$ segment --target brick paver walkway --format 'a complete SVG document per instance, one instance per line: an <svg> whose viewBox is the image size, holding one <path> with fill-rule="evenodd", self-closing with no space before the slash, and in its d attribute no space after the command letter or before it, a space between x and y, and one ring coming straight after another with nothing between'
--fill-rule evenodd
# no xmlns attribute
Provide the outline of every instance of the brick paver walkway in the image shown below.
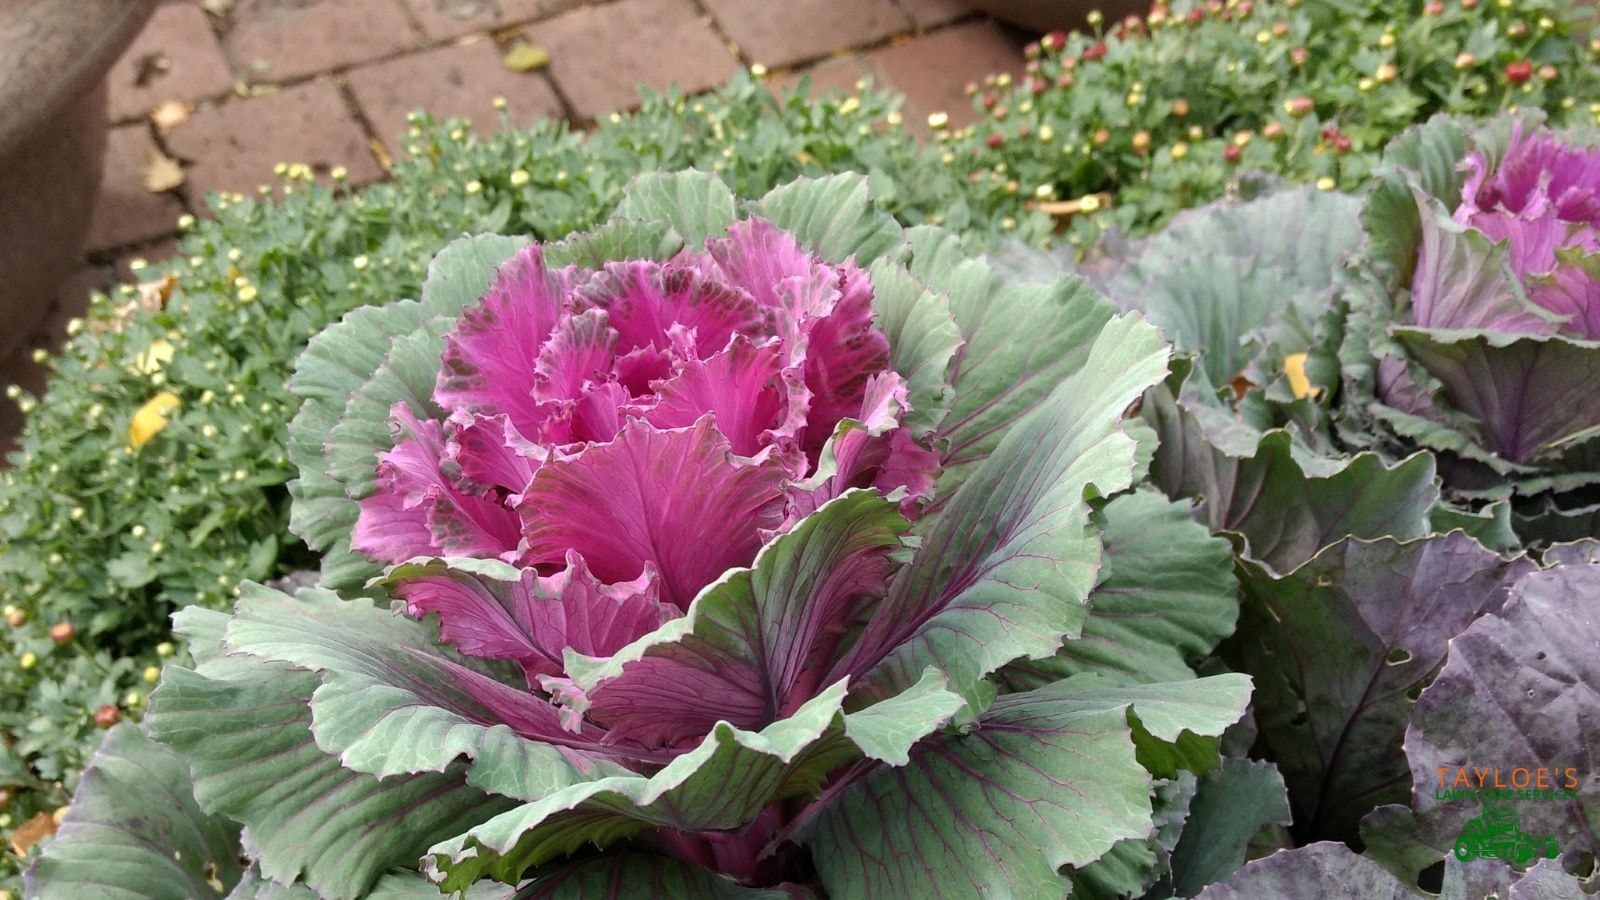
<svg viewBox="0 0 1600 900"><path fill-rule="evenodd" d="M204 215L206 191L251 192L279 162L309 162L320 173L342 164L358 184L383 177L379 156L399 157L406 113L421 106L442 117L462 115L487 124L496 121L491 99L507 97L516 120L524 124L543 116L562 116L578 124L635 104L637 84L705 91L744 66L762 63L779 86L810 72L815 90L849 89L865 74L908 95L908 122L943 109L958 123L971 116L963 85L998 71L1021 71L1023 37L1003 30L958 0L233 0L164 0L144 32L110 74L111 133L103 184L82 270L63 289L50 322L15 359L0 361L0 380L35 385L39 376L28 361L32 348L59 340L62 323L82 310L88 291L127 278L129 261L170 256L179 215ZM142 183L147 160L156 151L182 162L186 180L174 190L153 194ZM538 73L513 73L501 63L506 47L525 39L550 51L550 65ZM182 122L163 129L152 111L177 102L188 109Z"/></svg>

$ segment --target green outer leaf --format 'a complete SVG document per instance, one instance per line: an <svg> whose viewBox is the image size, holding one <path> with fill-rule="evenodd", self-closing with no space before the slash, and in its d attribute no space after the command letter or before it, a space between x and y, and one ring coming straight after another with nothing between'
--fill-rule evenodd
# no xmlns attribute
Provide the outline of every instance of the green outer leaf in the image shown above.
<svg viewBox="0 0 1600 900"><path fill-rule="evenodd" d="M711 871L679 859L644 853L613 851L554 868L544 874L538 874L517 893L518 900L614 900L618 898L648 897L654 900L788 900L810 896L809 892L747 888Z"/></svg>
<svg viewBox="0 0 1600 900"><path fill-rule="evenodd" d="M511 811L431 849L425 866L445 890L455 890L487 875L510 883L528 868L548 862L591 842L601 846L657 826L687 831L733 830L748 823L769 805L782 799L814 794L832 771L860 756L849 735L881 741L885 729L881 714L865 725L852 724L853 716L842 712L846 684L840 680L786 718L754 733L721 722L692 750L674 760L654 776L622 775L573 786ZM926 718L907 730L927 734L950 716L951 704L924 702L937 685L938 674L931 672L899 712L913 710Z"/></svg>
<svg viewBox="0 0 1600 900"><path fill-rule="evenodd" d="M964 342L951 314L948 296L930 292L899 265L880 259L872 268L874 323L887 337L891 346L890 366L906 380L911 411L902 417L902 425L920 436L938 425L944 416L952 396L949 373L954 356Z"/></svg>
<svg viewBox="0 0 1600 900"><path fill-rule="evenodd" d="M1078 639L1066 641L1054 657L1012 665L1004 672L1009 683L1033 688L1081 672L1093 672L1131 682L1179 681L1194 675L1187 662L1205 656L1233 631L1238 615L1238 590L1231 544L1211 534L1206 526L1190 518L1188 502L1168 500L1157 491L1141 490L1115 498L1103 509L1104 578L1089 596L1089 614Z"/></svg>
<svg viewBox="0 0 1600 900"><path fill-rule="evenodd" d="M1216 430L1202 424L1186 401L1175 400L1169 387L1163 386L1148 392L1142 413L1163 437L1152 470L1152 480L1171 496L1203 498L1205 518L1213 530L1238 536L1241 557L1259 562L1280 573L1290 571L1327 546L1347 536L1417 538L1430 532L1429 511L1438 501L1434 457L1421 451L1391 466L1376 453L1360 453L1346 459L1313 461L1302 459L1289 432L1275 429L1252 437L1242 433L1220 442Z"/></svg>
<svg viewBox="0 0 1600 900"><path fill-rule="evenodd" d="M363 900L440 900L441 896L436 886L414 871L387 873L374 884ZM228 896L226 900L322 900L315 892L301 884L286 885L264 879L253 869L246 872L244 877ZM490 883L471 886L459 900L513 900L517 895L516 888Z"/></svg>
<svg viewBox="0 0 1600 900"><path fill-rule="evenodd" d="M453 241L431 260L421 299L357 309L313 339L297 361L289 390L304 402L289 428L288 455L300 474L288 487L293 498L290 528L314 549L324 551L322 583L335 588L356 588L377 569L349 547L349 537L360 511L351 498L370 492L378 454L390 447L388 416L393 403L405 396L418 414L433 414L431 395L447 320L428 321L437 316L454 317L485 294L501 264L529 241L525 238L483 235ZM419 336L423 330L435 333L432 339Z"/></svg>
<svg viewBox="0 0 1600 900"><path fill-rule="evenodd" d="M297 599L248 583L222 644L231 651L319 672L323 683L314 693L312 730L319 748L338 757L346 768L383 778L399 774L447 771L460 756L472 759L466 782L489 792L519 799L541 798L566 786L625 771L613 764L579 751L521 738L499 721L465 690L461 668L490 679L520 680L520 676L487 661L461 656L437 643L429 629L421 623L376 608L369 599L346 601L322 592L302 592Z"/></svg>
<svg viewBox="0 0 1600 900"><path fill-rule="evenodd" d="M802 834L831 898L1025 898L1065 896L1069 882L1056 871L1063 865L1083 866L1103 856L1119 841L1152 835L1151 776L1137 763L1133 722L1160 741L1195 734L1217 736L1243 713L1249 701L1249 680L1232 675L1163 685L1117 686L1083 675L1044 689L1001 697L981 715L969 734L943 736L919 744L905 768L881 767L833 798Z"/></svg>
<svg viewBox="0 0 1600 900"><path fill-rule="evenodd" d="M1087 614L1083 604L1098 579L1102 546L1090 522L1087 496L1109 496L1129 487L1135 467L1136 443L1121 430L1124 409L1165 373L1168 349L1154 328L1132 315L1111 320L1092 344L1088 357L1026 421L1013 428L947 506L918 523L924 546L898 578L861 643L893 647L863 680L880 694L896 693L932 666L946 673L954 691L969 696L980 679L1016 658L1045 658L1058 651L1063 637L1076 637Z"/></svg>
<svg viewBox="0 0 1600 900"><path fill-rule="evenodd" d="M599 269L607 262L624 259L649 259L663 261L669 259L683 248L684 242L666 222L642 222L614 219L589 231L571 235L562 241L542 244L546 265L553 268L568 265L575 265L592 269Z"/></svg>
<svg viewBox="0 0 1600 900"><path fill-rule="evenodd" d="M83 772L74 800L56 836L45 844L26 872L26 896L40 900L82 900L90 897L111 900L189 900L222 897L226 886L239 879L239 830L233 823L206 816L193 800L188 769L178 755L151 740L132 722L111 729Z"/></svg>
<svg viewBox="0 0 1600 900"><path fill-rule="evenodd" d="M419 324L411 333L393 339L383 363L370 379L352 394L341 417L327 437L325 445L328 475L345 486L346 494L355 501L365 498L376 490L377 457L394 446L389 424L392 407L402 402L421 419L439 419L444 414L431 400L444 346L444 336L454 327L454 319L436 316Z"/></svg>
<svg viewBox="0 0 1600 900"><path fill-rule="evenodd" d="M480 301L493 283L501 265L530 242L526 237L485 234L457 239L440 251L430 262L421 293L421 303L431 314L453 317L458 315L467 307Z"/></svg>
<svg viewBox="0 0 1600 900"><path fill-rule="evenodd" d="M1196 777L1184 771L1178 779L1158 783L1152 793L1155 834L1143 840L1126 840L1118 842L1106 855L1082 868L1069 870L1074 900L1119 900L1147 895L1164 896L1157 884L1165 874L1173 847L1179 839L1196 789Z"/></svg>
<svg viewBox="0 0 1600 900"><path fill-rule="evenodd" d="M851 258L864 269L890 252L903 241L903 232L894 218L879 210L871 201L866 177L854 174L841 174L817 178L801 178L773 190L752 206L752 212L795 236L802 245L827 262L840 264Z"/></svg>
<svg viewBox="0 0 1600 900"><path fill-rule="evenodd" d="M938 490L948 497L1022 419L1047 401L1053 390L1084 366L1115 313L1115 307L1083 280L1068 276L1049 285L1004 284L984 264L967 258L955 237L936 229L918 228L907 232L911 243L909 272L936 292L947 294L965 346L958 351L951 376L954 390L949 410L936 433L948 445Z"/></svg>
<svg viewBox="0 0 1600 900"><path fill-rule="evenodd" d="M351 772L317 746L311 734L312 712L309 703L319 681L314 675L259 666L256 679L211 680L184 668L168 667L160 687L151 696L147 724L158 739L184 756L193 771L195 797L207 812L227 816L249 827L251 849L264 876L286 883L299 878L329 900L364 896L376 879L391 868L412 864L431 843L483 821L513 804L464 785L460 766L450 773L377 778Z"/></svg>
<svg viewBox="0 0 1600 900"><path fill-rule="evenodd" d="M1201 776L1183 833L1172 853L1171 864L1173 893L1181 897L1192 897L1210 883L1225 880L1243 864L1250 840L1267 825L1289 826L1291 818L1287 794L1282 777L1273 764L1241 759L1226 759L1221 768Z"/></svg>
<svg viewBox="0 0 1600 900"><path fill-rule="evenodd" d="M657 172L636 176L625 188L615 214L618 218L648 222L661 221L669 223L687 246L699 248L709 238L723 235L735 220L736 202L733 194L716 175L694 170L672 173Z"/></svg>
<svg viewBox="0 0 1600 900"><path fill-rule="evenodd" d="M324 578L331 586L346 587L359 583L360 576L342 573L340 564L352 556L348 542L359 512L340 482L328 475L324 444L353 393L377 372L394 338L412 332L428 317L422 305L411 300L380 307L362 307L314 337L299 358L288 388L303 403L288 428L287 454L300 476L287 485L293 501L289 528L313 549L323 551Z"/></svg>
<svg viewBox="0 0 1600 900"><path fill-rule="evenodd" d="M1359 897L1363 900L1419 900L1419 893L1403 884L1374 862L1355 853L1340 843L1320 842L1292 850L1281 850L1269 856L1250 862L1236 872L1227 882L1211 885L1198 895L1198 900L1343 900Z"/></svg>
<svg viewBox="0 0 1600 900"><path fill-rule="evenodd" d="M1253 707L1262 746L1278 764L1291 791L1298 839L1355 839L1360 819L1377 805L1407 798L1409 776L1402 747L1415 696L1433 678L1453 641L1479 616L1499 610L1515 582L1535 568L1526 558L1505 561L1464 534L1457 532L1410 542L1343 540L1281 578L1246 560L1239 567L1244 600L1238 633L1227 650L1235 668L1252 673L1258 685Z"/></svg>
<svg viewBox="0 0 1600 900"><path fill-rule="evenodd" d="M1164 231L1139 245L1129 260L1106 284L1106 292L1121 308L1145 311L1181 351L1201 351L1201 363L1211 385L1226 385L1253 364L1279 365L1283 355L1312 349L1315 318L1329 305L1340 270L1340 258L1361 242L1360 201L1348 195L1319 191L1307 184L1246 203L1223 202L1181 213Z"/></svg>

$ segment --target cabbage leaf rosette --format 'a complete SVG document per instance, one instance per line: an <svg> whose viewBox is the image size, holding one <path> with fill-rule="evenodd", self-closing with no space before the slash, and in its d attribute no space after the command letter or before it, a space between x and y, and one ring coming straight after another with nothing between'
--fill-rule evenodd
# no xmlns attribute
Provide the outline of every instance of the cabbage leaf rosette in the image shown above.
<svg viewBox="0 0 1600 900"><path fill-rule="evenodd" d="M146 722L165 773L185 764L198 809L242 830L246 892L261 884L310 896L636 897L1059 897L1081 884L1121 893L1156 882L1202 771L1220 772L1219 735L1245 712L1251 682L1236 673L1200 678L1188 667L1231 631L1238 601L1226 544L1154 491L1135 491L1149 458L1126 414L1168 372L1169 350L1156 329L1072 277L1041 285L1007 285L938 229L903 229L872 205L864 177L804 179L742 204L715 177L693 172L637 179L610 223L543 247L503 236L464 237L438 254L420 298L356 311L311 342L292 382L304 405L291 430L295 530L326 558L318 584L292 596L247 584L232 617L191 608L176 618L195 650L193 668L168 667ZM112 845L130 884L218 885L214 864L116 843L117 829L140 817L108 800L93 826L66 818L72 852ZM69 896L78 882L64 849L40 861L31 877L41 896Z"/></svg>
<svg viewBox="0 0 1600 900"><path fill-rule="evenodd" d="M1518 536L1529 542L1572 540L1600 533L1600 233L1600 148L1586 138L1547 130L1533 117L1520 115L1474 127L1446 118L1438 118L1398 138L1386 153L1387 174L1370 197L1365 214L1369 250L1350 291L1348 329L1342 354L1345 390L1343 434L1351 442L1388 449L1424 448L1437 452L1448 497L1469 505L1509 499Z"/></svg>

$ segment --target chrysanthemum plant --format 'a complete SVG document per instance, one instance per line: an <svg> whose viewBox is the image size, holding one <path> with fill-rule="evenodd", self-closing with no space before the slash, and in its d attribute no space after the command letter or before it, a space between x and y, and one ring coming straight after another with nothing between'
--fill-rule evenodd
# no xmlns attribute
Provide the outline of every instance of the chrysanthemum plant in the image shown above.
<svg viewBox="0 0 1600 900"><path fill-rule="evenodd" d="M851 175L792 183L743 208L716 178L692 172L638 179L612 221L593 232L543 246L501 236L464 237L435 258L420 298L355 311L313 341L292 383L305 404L291 431L296 531L325 554L321 585L292 596L250 585L232 616L192 608L176 616L197 662L167 669L145 722L151 739L123 725L84 778L87 792L32 875L38 896L70 896L96 876L75 861L92 852L118 859L120 879L143 896L220 896L238 876L248 897L286 889L323 897L435 895L438 890L516 896L803 897L1061 896L1078 884L1122 893L1180 877L1197 887L1239 865L1245 839L1182 851L1178 832L1201 782L1273 781L1270 769L1219 760L1219 736L1244 713L1251 684L1242 674L1197 678L1189 666L1232 629L1236 600L1227 547L1165 498L1136 489L1150 455L1124 415L1169 369L1160 332L1071 276L1047 285L1006 285L937 229L903 230L869 203L865 180ZM109 789L132 759L194 797L194 809L124 810ZM157 820L185 844L178 855L135 850L124 833ZM1183 628L1152 612L1175 606Z"/></svg>

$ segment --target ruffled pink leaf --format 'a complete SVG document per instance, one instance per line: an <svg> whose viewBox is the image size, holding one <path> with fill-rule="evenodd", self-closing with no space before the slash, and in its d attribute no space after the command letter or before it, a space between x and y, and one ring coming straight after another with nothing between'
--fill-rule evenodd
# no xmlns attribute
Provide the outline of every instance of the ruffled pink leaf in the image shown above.
<svg viewBox="0 0 1600 900"><path fill-rule="evenodd" d="M568 648L589 656L608 656L677 615L677 610L658 602L654 573L647 572L635 581L609 586L597 581L576 553L567 554L567 568L551 576L541 576L531 568L515 573L515 580L454 565L447 561L402 565L385 582L392 592L405 602L407 614L418 618L438 612L442 638L472 656L514 660L522 667L532 688L541 676L561 676L564 672L564 653Z"/></svg>
<svg viewBox="0 0 1600 900"><path fill-rule="evenodd" d="M403 402L390 411L398 437L395 448L380 456L376 493L362 502L351 545L358 551L381 561L396 562L423 553L482 556L499 556L516 551L520 538L517 515L499 504L471 494L449 480L439 468L444 456L443 427L439 422L418 419Z"/></svg>
<svg viewBox="0 0 1600 900"><path fill-rule="evenodd" d="M825 687L823 676L839 657L847 638L887 590L895 552L908 525L891 504L873 492L858 491L836 500L763 548L751 568L730 572L697 598L686 618L633 649L634 659L613 660L586 691L590 718L647 746L672 746L706 733L719 720L753 731L791 714Z"/></svg>
<svg viewBox="0 0 1600 900"><path fill-rule="evenodd" d="M715 416L717 430L729 440L734 453L752 458L771 441L794 437L790 434L768 434L778 423L786 398L780 379L779 346L773 341L758 346L742 335L735 336L725 349L704 360L688 360L677 375L659 386L657 403L644 418L659 428L689 427L709 412Z"/></svg>
<svg viewBox="0 0 1600 900"><path fill-rule="evenodd" d="M761 319L759 309L747 294L690 266L644 261L612 262L576 288L576 294L587 304L606 311L618 336L617 351L623 353L650 346L663 351L674 344L669 333L675 324L693 332L697 355L703 358L724 348L734 333L759 334Z"/></svg>
<svg viewBox="0 0 1600 900"><path fill-rule="evenodd" d="M502 414L487 416L459 413L447 426L449 437L445 447L442 468L447 476L458 479L464 491L481 494L493 491L508 494L520 493L527 486L545 453L542 448L527 441L511 426L508 418Z"/></svg>
<svg viewBox="0 0 1600 900"><path fill-rule="evenodd" d="M535 366L534 397L543 402L577 399L582 396L586 387L607 382L615 360L615 347L619 335L610 327L606 311L592 308L562 321L540 351Z"/></svg>
<svg viewBox="0 0 1600 900"><path fill-rule="evenodd" d="M572 270L548 271L539 245L530 245L503 264L492 287L482 302L464 311L446 342L434 398L445 410L485 414L504 413L523 434L534 435L544 414L533 395L536 365L542 348L566 310L565 299Z"/></svg>
<svg viewBox="0 0 1600 900"><path fill-rule="evenodd" d="M629 420L612 443L593 445L570 458L547 462L536 474L520 505L528 564L552 564L564 560L569 549L579 553L602 582L613 583L636 579L649 564L660 574L663 601L685 609L700 589L730 568L747 565L761 545L761 533L780 524L784 471L775 463L736 459L709 415L687 429L662 430L639 420Z"/></svg>

